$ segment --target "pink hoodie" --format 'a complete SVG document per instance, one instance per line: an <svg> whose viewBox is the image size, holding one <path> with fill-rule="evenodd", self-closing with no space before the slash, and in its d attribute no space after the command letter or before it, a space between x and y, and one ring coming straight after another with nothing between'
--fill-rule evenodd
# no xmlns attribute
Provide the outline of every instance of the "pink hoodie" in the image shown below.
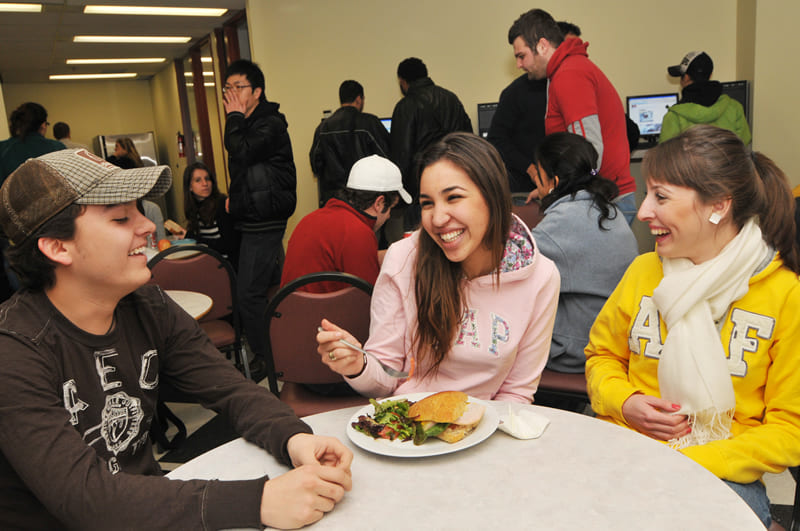
<svg viewBox="0 0 800 531"><path fill-rule="evenodd" d="M345 380L361 394L375 398L425 391L459 390L477 398L531 403L548 356L560 285L560 278L554 263L539 252L528 229L515 216L502 267L499 287L495 286L493 273L464 282L467 310L454 344L435 376L422 379L427 367L418 365L410 380L399 380L388 377L376 363L368 363L361 376ZM372 296L370 336L364 347L390 366L407 371L410 367L410 358L415 355L413 337L417 321L414 281L419 235L418 231L411 236L392 245L386 255Z"/></svg>

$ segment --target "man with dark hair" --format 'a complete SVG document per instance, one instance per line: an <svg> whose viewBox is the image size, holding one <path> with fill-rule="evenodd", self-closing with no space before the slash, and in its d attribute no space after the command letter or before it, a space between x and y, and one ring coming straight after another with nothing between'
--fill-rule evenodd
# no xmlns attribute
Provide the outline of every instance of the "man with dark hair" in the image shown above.
<svg viewBox="0 0 800 531"><path fill-rule="evenodd" d="M581 37L581 32L580 28L576 25L567 21L558 21L557 24L563 35L565 39L568 38Z"/></svg>
<svg viewBox="0 0 800 531"><path fill-rule="evenodd" d="M53 127L53 133L55 139L63 142L63 139L70 138L70 129L67 123L61 122L57 122Z"/></svg>
<svg viewBox="0 0 800 531"><path fill-rule="evenodd" d="M682 97L678 104L671 106L663 119L659 143L676 136L693 125L702 124L714 125L734 132L745 144L749 144L752 139L742 104L722 92L721 82L709 80L713 71L713 62L709 55L701 51L693 51L686 54L680 64L668 67L669 76L680 78Z"/></svg>
<svg viewBox="0 0 800 531"><path fill-rule="evenodd" d="M145 254L146 236L156 228L137 207L142 199L160 197L172 184L169 167L159 166L123 170L82 149L60 151L29 160L10 175L0 190L0 223L12 244L8 254L25 287L0 307L0 505L0 529L211 529L271 526L297 528L319 519L349 490L352 453L336 439L317 436L268 390L246 379L216 349L194 319L158 287L147 283L151 277ZM272 481L265 477L243 481L177 481L162 477L148 434L158 399L160 382L168 382L224 416L243 437L297 468Z"/></svg>
<svg viewBox="0 0 800 531"><path fill-rule="evenodd" d="M375 233L389 217L392 209L401 197L405 203L411 203L411 197L404 189L399 168L387 159L374 154L358 160L350 171L346 187L337 191L336 197L328 200L324 207L305 216L295 228L289 241L281 283L283 285L306 274L325 271L338 271L353 274L374 285L380 270L378 244ZM309 285L301 289L314 292L329 292L345 287L338 283L327 282Z"/></svg>
<svg viewBox="0 0 800 531"><path fill-rule="evenodd" d="M229 196L229 211L242 235L240 244L237 291L245 334L254 356L252 371L256 380L263 378L266 372L263 317L267 302L269 286L278 284L280 279L280 264L283 252L282 241L288 219L294 212L296 205L296 174L287 122L284 115L279 112L279 104L267 101L265 95L264 76L259 67L248 60L239 60L228 66L223 94L226 117L224 143L228 152L230 181Z"/></svg>
<svg viewBox="0 0 800 531"><path fill-rule="evenodd" d="M62 143L68 149L88 149L88 147L84 145L71 140L71 133L69 125L64 122L56 122L53 127L53 132L54 138Z"/></svg>
<svg viewBox="0 0 800 531"><path fill-rule="evenodd" d="M556 22L548 13L540 9L533 9L523 14L513 23L508 33L508 41L513 47L518 67L526 72L531 79L548 79L548 103L545 121L545 130L547 134L564 131L582 135L593 144L599 155L599 174L615 182L621 192L615 202L631 224L636 214L635 192L636 186L630 171L630 156L624 108L616 90L601 70L588 59L587 46L579 37L566 39Z"/></svg>
<svg viewBox="0 0 800 531"><path fill-rule="evenodd" d="M405 211L404 227L405 231L417 229L420 219L420 210L416 200L419 194L418 176L413 163L415 155L450 132L459 131L473 132L471 121L458 97L452 92L436 85L428 75L427 67L420 59L413 57L404 60L398 65L397 74L403 97L395 106L392 118L391 145L392 160L398 165L402 173L404 186L412 196L414 201Z"/></svg>
<svg viewBox="0 0 800 531"><path fill-rule="evenodd" d="M365 96L362 85L355 80L346 80L340 85L339 96L341 107L316 128L310 154L310 161L313 172L318 177L319 201L320 208L333 196L335 192L345 186L348 174L354 163L362 158L374 154L387 158L389 154L389 133L375 115L363 112Z"/></svg>

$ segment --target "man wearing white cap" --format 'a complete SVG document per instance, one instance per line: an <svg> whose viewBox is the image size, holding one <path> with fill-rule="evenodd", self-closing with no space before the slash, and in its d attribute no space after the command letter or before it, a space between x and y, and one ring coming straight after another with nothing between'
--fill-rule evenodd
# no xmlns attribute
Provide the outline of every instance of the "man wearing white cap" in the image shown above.
<svg viewBox="0 0 800 531"><path fill-rule="evenodd" d="M391 161L376 154L358 160L351 168L346 187L340 191L321 208L304 217L294 230L288 244L281 282L282 286L303 275L325 271L338 271L353 274L374 285L380 269L377 240L375 233L389 218L391 210L401 197L406 204L411 204L411 196L403 187L400 169ZM326 282L308 285L302 289L314 292L330 292L344 287L339 283Z"/></svg>
<svg viewBox="0 0 800 531"><path fill-rule="evenodd" d="M212 529L267 526L296 528L320 519L350 488L351 452L336 439L311 435L311 429L269 391L247 379L219 354L197 323L157 286L147 284L151 276L145 254L146 238L155 228L139 209L139 200L161 196L172 184L167 165L123 170L82 149L60 151L26 161L6 179L0 191L0 225L12 245L6 252L24 287L0 307L0 482L0 529ZM162 476L148 436L158 397L160 381L166 381L228 417L237 432L295 469L269 482L267 476L245 481L174 481Z"/></svg>
<svg viewBox="0 0 800 531"><path fill-rule="evenodd" d="M683 131L697 124L715 125L734 132L746 144L751 143L751 134L742 105L737 101L722 93L721 82L709 80L713 70L713 62L709 55L701 51L692 51L685 55L680 64L668 67L668 74L673 77L679 77L682 90L682 97L678 104L671 106L663 120L659 142L663 142L678 135Z"/></svg>

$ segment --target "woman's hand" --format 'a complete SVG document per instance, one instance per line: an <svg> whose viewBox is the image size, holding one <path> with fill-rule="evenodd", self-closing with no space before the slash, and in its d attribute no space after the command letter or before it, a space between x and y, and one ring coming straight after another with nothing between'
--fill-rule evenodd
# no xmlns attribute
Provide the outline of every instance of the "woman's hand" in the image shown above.
<svg viewBox="0 0 800 531"><path fill-rule="evenodd" d="M321 361L336 373L348 376L359 374L364 368L363 354L344 345L338 339L343 339L357 346L361 346L359 342L349 333L324 318L321 323L323 331L317 333L318 352L321 356Z"/></svg>
<svg viewBox="0 0 800 531"><path fill-rule="evenodd" d="M692 431L686 415L680 415L673 413L680 409L680 405L653 396L637 393L629 397L622 406L622 413L626 421L639 432L659 440L666 441L686 435Z"/></svg>

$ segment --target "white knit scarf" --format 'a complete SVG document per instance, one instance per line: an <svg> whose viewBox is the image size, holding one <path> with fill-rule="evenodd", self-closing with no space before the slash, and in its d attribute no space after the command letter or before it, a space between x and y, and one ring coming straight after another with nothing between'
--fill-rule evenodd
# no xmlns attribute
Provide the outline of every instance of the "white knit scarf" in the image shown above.
<svg viewBox="0 0 800 531"><path fill-rule="evenodd" d="M735 395L724 349L715 322L723 318L731 304L748 292L748 280L772 251L763 240L761 230L752 218L744 226L734 239L726 245L716 257L696 266L687 258L663 258L664 276L653 295L653 299L665 322L668 333L664 343L658 368L658 378L661 397L682 406L676 414L688 415L692 432L686 436L670 441L671 447L680 448L728 438L735 405Z"/></svg>

